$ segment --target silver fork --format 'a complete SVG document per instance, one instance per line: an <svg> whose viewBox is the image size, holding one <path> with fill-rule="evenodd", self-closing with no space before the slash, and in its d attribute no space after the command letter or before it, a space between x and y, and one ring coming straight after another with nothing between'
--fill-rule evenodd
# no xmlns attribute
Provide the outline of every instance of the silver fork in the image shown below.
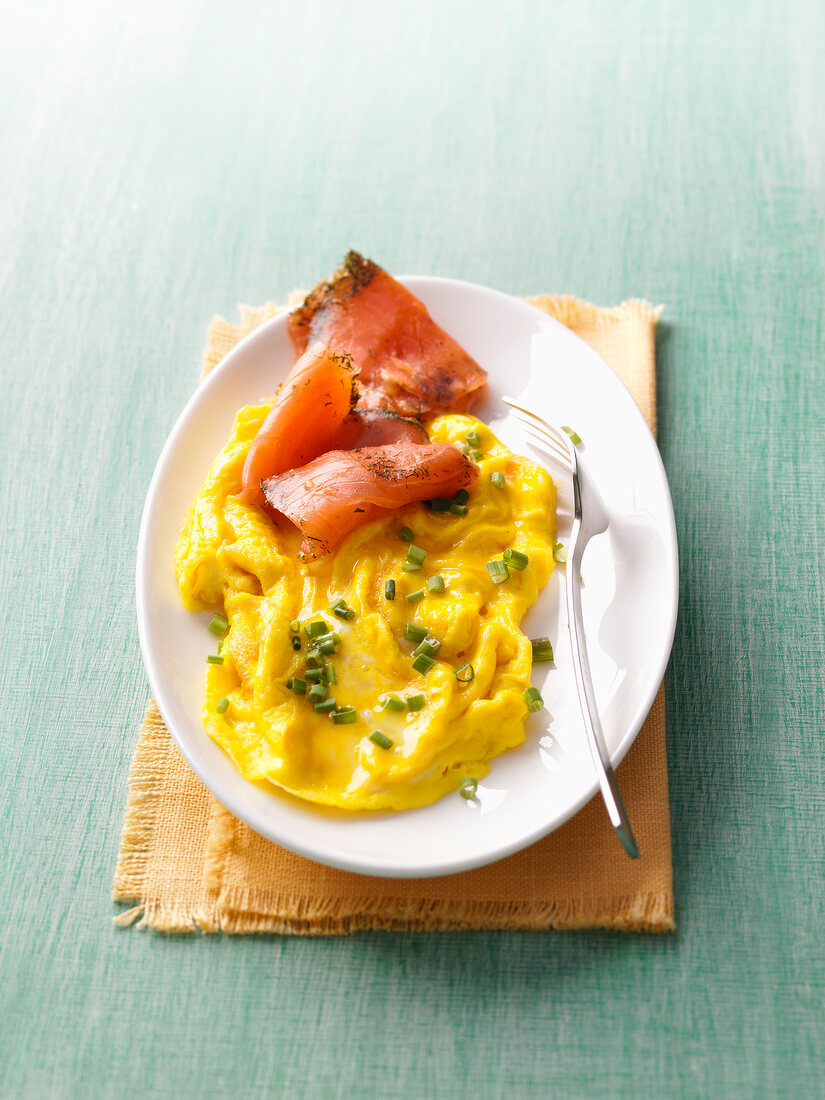
<svg viewBox="0 0 825 1100"><path fill-rule="evenodd" d="M516 417L550 452L565 463L572 472L574 515L567 555L566 592L574 671L584 724L592 759L597 772L602 796L612 824L627 854L636 859L639 853L605 742L595 697L587 652L582 612L580 577L581 562L586 545L594 535L604 532L608 525L608 516L603 503L584 466L579 459L574 445L568 435L507 397L502 397L503 402L513 409Z"/></svg>

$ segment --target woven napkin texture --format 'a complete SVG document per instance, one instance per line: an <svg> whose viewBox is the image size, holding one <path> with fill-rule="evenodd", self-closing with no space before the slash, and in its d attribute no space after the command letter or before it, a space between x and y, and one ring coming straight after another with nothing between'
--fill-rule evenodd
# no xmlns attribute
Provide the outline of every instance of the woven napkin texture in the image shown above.
<svg viewBox="0 0 825 1100"><path fill-rule="evenodd" d="M191 772L171 738L153 701L145 713L130 774L129 795L113 889L114 900L132 905L115 917L116 923L173 931L334 935L362 929L407 930L598 928L659 932L674 928L670 835L666 766L664 697L661 689L641 732L618 771L619 782L642 856L631 862L616 839L600 799L595 798L559 830L523 851L486 867L454 875L415 880L376 878L339 871L302 858L261 837L222 807ZM569 297L539 296L529 301L573 330L607 361L630 390L653 430L655 426L654 328L661 310L636 300L605 310ZM203 373L207 373L247 334L279 311L273 304L257 309L242 307L239 326L217 317L210 326Z"/></svg>

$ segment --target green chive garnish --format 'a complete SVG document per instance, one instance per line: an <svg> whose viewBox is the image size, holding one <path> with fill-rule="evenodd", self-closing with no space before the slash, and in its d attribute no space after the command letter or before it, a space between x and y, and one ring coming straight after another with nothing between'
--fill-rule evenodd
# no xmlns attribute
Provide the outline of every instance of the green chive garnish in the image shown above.
<svg viewBox="0 0 825 1100"><path fill-rule="evenodd" d="M421 652L412 663L413 669L426 676L436 663L432 658Z"/></svg>
<svg viewBox="0 0 825 1100"><path fill-rule="evenodd" d="M553 648L550 639L546 637L541 637L531 640L532 652L532 659L534 663L551 662L554 660Z"/></svg>
<svg viewBox="0 0 825 1100"><path fill-rule="evenodd" d="M333 664L330 662L325 665L322 671L323 673L323 678L327 684L335 684L337 681L335 670Z"/></svg>
<svg viewBox="0 0 825 1100"><path fill-rule="evenodd" d="M305 628L305 632L310 639L315 639L329 632L329 626L324 620L317 620L309 623Z"/></svg>
<svg viewBox="0 0 825 1100"><path fill-rule="evenodd" d="M450 505L450 510L452 514L464 516L468 514L468 508L466 505L454 502Z"/></svg>
<svg viewBox="0 0 825 1100"><path fill-rule="evenodd" d="M480 443L480 436L477 430L473 429L465 434L465 439L467 444L474 448L478 447Z"/></svg>
<svg viewBox="0 0 825 1100"><path fill-rule="evenodd" d="M504 473L497 471L492 474L490 479L492 484L499 489L504 489L506 485L506 479Z"/></svg>
<svg viewBox="0 0 825 1100"><path fill-rule="evenodd" d="M307 695L314 701L322 701L326 699L328 694L327 684L318 682L319 683L313 683L309 689Z"/></svg>
<svg viewBox="0 0 825 1100"><path fill-rule="evenodd" d="M536 712L542 709L543 705L543 700L540 692L536 687L532 686L523 691L524 697L527 707L530 712Z"/></svg>
<svg viewBox="0 0 825 1100"><path fill-rule="evenodd" d="M411 711L416 712L422 710L425 705L425 700L424 696L419 694L419 695L410 696L406 698L407 707Z"/></svg>
<svg viewBox="0 0 825 1100"><path fill-rule="evenodd" d="M336 708L337 704L335 699L328 699L314 703L314 709L317 713L326 714L334 712Z"/></svg>
<svg viewBox="0 0 825 1100"><path fill-rule="evenodd" d="M390 579L386 581L384 595L387 600L392 601L395 599L396 589L395 579Z"/></svg>
<svg viewBox="0 0 825 1100"><path fill-rule="evenodd" d="M484 457L481 451L472 448L466 445L463 450L464 455L471 458L476 462L480 462Z"/></svg>
<svg viewBox="0 0 825 1100"><path fill-rule="evenodd" d="M208 664L221 665L224 663L224 657L220 655L208 655L206 659Z"/></svg>
<svg viewBox="0 0 825 1100"><path fill-rule="evenodd" d="M414 532L409 527L405 526L399 530L398 535L399 538L407 542L411 543L414 536Z"/></svg>
<svg viewBox="0 0 825 1100"><path fill-rule="evenodd" d="M555 561L562 564L566 563L567 559L567 548L560 542L555 542L553 549L553 556Z"/></svg>
<svg viewBox="0 0 825 1100"><path fill-rule="evenodd" d="M419 644L414 651L413 656L416 657L421 654L425 654L430 657L434 656L441 647L441 642L435 637L428 635Z"/></svg>
<svg viewBox="0 0 825 1100"><path fill-rule="evenodd" d="M403 571L408 572L415 572L421 570L421 564L417 562L406 561L402 566Z"/></svg>
<svg viewBox="0 0 825 1100"><path fill-rule="evenodd" d="M384 710L397 712L404 710L404 702L398 697L390 693L382 702L382 706Z"/></svg>
<svg viewBox="0 0 825 1100"><path fill-rule="evenodd" d="M225 713L229 706L229 699L226 697L222 697L216 705L215 709L217 713L221 714Z"/></svg>
<svg viewBox="0 0 825 1100"><path fill-rule="evenodd" d="M468 502L470 494L466 489L459 489L454 495L452 499L452 503L465 504Z"/></svg>
<svg viewBox="0 0 825 1100"><path fill-rule="evenodd" d="M582 442L581 438L576 431L569 426L563 424L562 429L570 438L572 443L577 446Z"/></svg>
<svg viewBox="0 0 825 1100"><path fill-rule="evenodd" d="M332 716L334 724L351 724L355 722L357 718L357 713L354 707L347 707L333 712Z"/></svg>
<svg viewBox="0 0 825 1100"><path fill-rule="evenodd" d="M301 637L294 635L291 640L292 642L292 646L294 651L300 651L302 647Z"/></svg>
<svg viewBox="0 0 825 1100"><path fill-rule="evenodd" d="M454 671L454 675L459 682L466 683L471 682L474 678L474 669L473 665L469 663L465 663Z"/></svg>
<svg viewBox="0 0 825 1100"><path fill-rule="evenodd" d="M516 569L523 572L529 562L529 556L523 553L509 548L504 551L503 558L510 569Z"/></svg>
<svg viewBox="0 0 825 1100"><path fill-rule="evenodd" d="M487 563L486 567L489 574L494 583L501 583L505 581L509 578L509 569L506 563L500 560L493 560Z"/></svg>
<svg viewBox="0 0 825 1100"><path fill-rule="evenodd" d="M459 792L464 799L468 800L472 800L475 796L479 782L474 778L468 777L463 779L459 788Z"/></svg>
<svg viewBox="0 0 825 1100"><path fill-rule="evenodd" d="M300 621L296 619L290 622L289 627L290 632L294 634L300 632Z"/></svg>
<svg viewBox="0 0 825 1100"><path fill-rule="evenodd" d="M306 694L307 688L307 684L304 679L293 677L288 680L286 685L289 690L297 694Z"/></svg>
<svg viewBox="0 0 825 1100"><path fill-rule="evenodd" d="M444 578L440 575L434 575L427 579L427 591L440 593L445 591L445 583Z"/></svg>
<svg viewBox="0 0 825 1100"><path fill-rule="evenodd" d="M219 613L215 613L212 618L209 624L209 630L216 635L221 636L226 632L229 624L227 618L223 615Z"/></svg>
<svg viewBox="0 0 825 1100"><path fill-rule="evenodd" d="M369 736L369 740L379 747L385 750L388 750L393 747L393 741L379 730L374 730Z"/></svg>
<svg viewBox="0 0 825 1100"><path fill-rule="evenodd" d="M411 562L416 562L420 565L426 559L427 551L417 546L411 544L408 549L407 554L407 560Z"/></svg>
<svg viewBox="0 0 825 1100"><path fill-rule="evenodd" d="M441 498L433 498L430 502L430 511L442 513L450 510L451 502L449 499Z"/></svg>
<svg viewBox="0 0 825 1100"><path fill-rule="evenodd" d="M424 598L425 594L424 589L420 589L406 595L407 602L416 602Z"/></svg>
<svg viewBox="0 0 825 1100"><path fill-rule="evenodd" d="M324 669L320 667L315 668L310 668L306 670L305 675L306 680L312 683L320 683L324 678Z"/></svg>
<svg viewBox="0 0 825 1100"><path fill-rule="evenodd" d="M407 622L405 628L405 640L419 642L425 639L429 633L427 629L419 625Z"/></svg>

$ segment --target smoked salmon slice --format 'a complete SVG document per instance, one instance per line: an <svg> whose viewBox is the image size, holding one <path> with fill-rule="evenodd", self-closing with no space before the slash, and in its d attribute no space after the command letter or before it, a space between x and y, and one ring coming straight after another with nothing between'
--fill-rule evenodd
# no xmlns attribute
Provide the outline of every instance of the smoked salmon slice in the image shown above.
<svg viewBox="0 0 825 1100"><path fill-rule="evenodd" d="M312 342L319 340L334 350L349 353L360 370L361 407L387 407L404 415L422 418L442 412L467 412L479 404L487 393L486 373L459 344L432 320L423 303L379 266L352 250L331 280L319 283L288 319L289 331L297 354L301 356Z"/></svg>
<svg viewBox="0 0 825 1100"><path fill-rule="evenodd" d="M365 409L355 408L344 420L330 449L335 450L352 450L364 447L384 445L392 443L429 443L429 436L420 421L403 417L396 413L386 409Z"/></svg>
<svg viewBox="0 0 825 1100"><path fill-rule="evenodd" d="M300 551L304 559L311 560L325 555L348 533L365 522L390 513L409 503L439 497L448 498L473 484L478 476L478 468L452 444L395 443L351 451L330 451L303 467L265 480L262 487L267 503L297 526L303 535Z"/></svg>
<svg viewBox="0 0 825 1100"><path fill-rule="evenodd" d="M264 504L264 498L260 486L263 479L306 464L331 447L358 396L356 379L357 371L349 355L314 342L295 363L274 404L252 443L243 468L240 499L248 504Z"/></svg>

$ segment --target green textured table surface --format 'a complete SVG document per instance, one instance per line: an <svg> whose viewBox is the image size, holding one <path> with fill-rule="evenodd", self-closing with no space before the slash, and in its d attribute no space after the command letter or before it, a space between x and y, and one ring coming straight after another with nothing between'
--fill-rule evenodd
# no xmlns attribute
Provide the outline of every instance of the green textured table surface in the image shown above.
<svg viewBox="0 0 825 1100"><path fill-rule="evenodd" d="M0 1095L7 1097L174 1096L481 1097L823 1096L823 552L825 217L825 17L820 3L329 3L167 3L6 6L0 34L0 313L3 659L0 671ZM456 275L515 293L569 292L605 305L638 295L668 306L658 340L660 444L673 491L681 553L680 618L666 687L678 932L666 938L605 934L360 935L343 940L176 938L113 928L109 895L130 760L147 691L133 614L133 560L143 497L163 440L193 387L209 318L314 283L353 245L396 271Z"/></svg>

